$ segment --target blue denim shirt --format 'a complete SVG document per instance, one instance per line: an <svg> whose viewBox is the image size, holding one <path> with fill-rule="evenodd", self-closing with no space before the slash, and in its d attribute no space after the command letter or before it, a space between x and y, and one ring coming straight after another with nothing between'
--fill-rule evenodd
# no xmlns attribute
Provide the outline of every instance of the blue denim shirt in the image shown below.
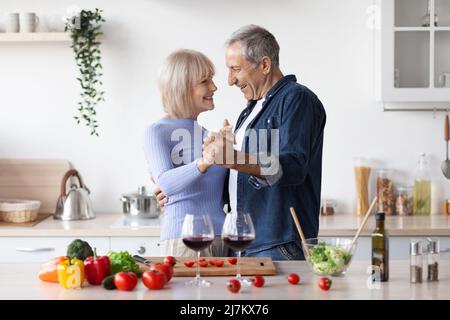
<svg viewBox="0 0 450 320"><path fill-rule="evenodd" d="M298 84L295 75L287 75L278 81L268 92L262 110L248 126L247 129L255 129L259 140L261 129L269 131L264 137L270 153L270 148L273 137L270 133L271 129L278 129L278 158L283 174L274 181L267 183L263 183L255 177L239 172L237 182L237 211L250 212L255 228L256 237L245 253L255 252L268 249L278 245L293 241L300 243L300 239L290 212L290 207L294 207L306 238L313 238L318 236L320 205L323 139L326 119L326 114L322 104L315 94L305 86ZM262 145L260 139L257 145L249 142L249 137L246 133L243 145L245 152L252 153L259 153ZM235 128L239 127L250 113L256 101L249 101L247 108L243 110L238 119Z"/></svg>

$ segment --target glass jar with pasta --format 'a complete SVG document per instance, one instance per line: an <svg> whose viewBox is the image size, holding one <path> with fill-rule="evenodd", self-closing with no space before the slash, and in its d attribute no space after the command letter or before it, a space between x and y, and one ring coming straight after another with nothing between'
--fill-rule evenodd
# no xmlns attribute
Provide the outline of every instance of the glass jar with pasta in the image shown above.
<svg viewBox="0 0 450 320"><path fill-rule="evenodd" d="M368 160L366 158L356 157L354 159L354 167L356 187L356 215L362 215L366 214L366 213L369 208L368 191L369 180L371 171L371 167Z"/></svg>

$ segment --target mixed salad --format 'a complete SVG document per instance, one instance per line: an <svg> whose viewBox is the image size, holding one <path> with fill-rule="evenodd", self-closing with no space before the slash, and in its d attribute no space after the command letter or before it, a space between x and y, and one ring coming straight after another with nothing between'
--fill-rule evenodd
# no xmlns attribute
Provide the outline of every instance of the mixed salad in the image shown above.
<svg viewBox="0 0 450 320"><path fill-rule="evenodd" d="M329 245L324 242L319 242L310 252L309 260L315 272L319 274L333 275L338 274L345 270L345 268L350 261L352 255L340 246L333 246Z"/></svg>

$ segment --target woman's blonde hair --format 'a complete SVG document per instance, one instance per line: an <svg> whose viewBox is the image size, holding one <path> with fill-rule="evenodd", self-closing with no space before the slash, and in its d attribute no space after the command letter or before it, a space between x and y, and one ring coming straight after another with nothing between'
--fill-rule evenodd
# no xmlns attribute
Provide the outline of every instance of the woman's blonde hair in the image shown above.
<svg viewBox="0 0 450 320"><path fill-rule="evenodd" d="M195 114L194 105L192 97L192 90L193 86L199 83L203 80L213 76L215 72L213 63L202 53L197 51L185 49L180 49L170 54L165 60L161 69L158 83L164 111L169 114L177 118L187 118L191 117Z"/></svg>

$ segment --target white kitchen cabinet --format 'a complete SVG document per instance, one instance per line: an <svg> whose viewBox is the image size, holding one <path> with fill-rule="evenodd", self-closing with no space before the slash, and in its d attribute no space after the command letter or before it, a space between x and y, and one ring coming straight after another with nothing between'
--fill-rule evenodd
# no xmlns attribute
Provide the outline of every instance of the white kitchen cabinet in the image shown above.
<svg viewBox="0 0 450 320"><path fill-rule="evenodd" d="M377 92L377 99L386 102L450 102L450 0L378 0L381 15L379 27L376 31L376 48ZM427 26L422 26L428 14L428 8L431 23Z"/></svg>
<svg viewBox="0 0 450 320"><path fill-rule="evenodd" d="M0 237L0 263L42 262L50 260L52 258L65 255L67 251L67 246L76 238L72 237ZM96 248L99 254L105 254L109 251L110 245L110 241L109 237L82 237L82 240L87 241L91 246Z"/></svg>
<svg viewBox="0 0 450 320"><path fill-rule="evenodd" d="M133 255L137 254L138 255L147 257L150 256L161 256L161 252L160 248L159 237L111 237L110 243L110 247L112 251L120 251L125 250L129 252Z"/></svg>
<svg viewBox="0 0 450 320"><path fill-rule="evenodd" d="M57 256L65 255L67 251L67 247L76 237L0 237L0 263L40 262L45 262ZM131 255L137 254L143 256L160 256L159 237L78 237L83 240L88 242L92 248L96 248L98 254L102 255L106 254L111 250L116 251L127 250Z"/></svg>

